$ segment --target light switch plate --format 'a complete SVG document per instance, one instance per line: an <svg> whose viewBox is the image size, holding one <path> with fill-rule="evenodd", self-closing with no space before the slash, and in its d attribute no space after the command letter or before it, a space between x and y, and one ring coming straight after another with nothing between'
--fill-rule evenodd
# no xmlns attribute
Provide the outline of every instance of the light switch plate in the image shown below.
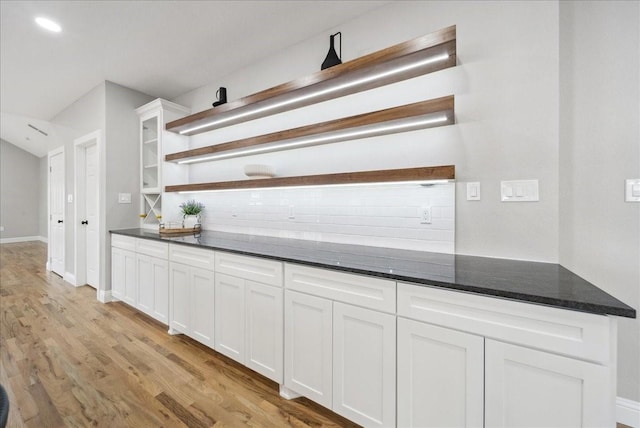
<svg viewBox="0 0 640 428"><path fill-rule="evenodd" d="M469 182L466 184L467 194L467 200L472 201L477 201L481 199L480 186L480 182Z"/></svg>
<svg viewBox="0 0 640 428"><path fill-rule="evenodd" d="M539 194L538 179L533 180L525 180L501 181L501 202L532 202L539 201Z"/></svg>
<svg viewBox="0 0 640 428"><path fill-rule="evenodd" d="M123 204L130 204L131 202L131 194L129 193L119 193L118 196L118 203Z"/></svg>
<svg viewBox="0 0 640 428"><path fill-rule="evenodd" d="M627 179L625 182L625 202L640 202L640 179Z"/></svg>

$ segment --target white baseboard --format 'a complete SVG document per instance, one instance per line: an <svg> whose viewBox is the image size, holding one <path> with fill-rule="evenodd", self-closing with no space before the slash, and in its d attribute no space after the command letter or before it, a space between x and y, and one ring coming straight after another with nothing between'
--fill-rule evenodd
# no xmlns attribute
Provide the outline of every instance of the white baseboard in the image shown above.
<svg viewBox="0 0 640 428"><path fill-rule="evenodd" d="M51 271L51 267L50 262L48 259L46 262L46 271L50 272Z"/></svg>
<svg viewBox="0 0 640 428"><path fill-rule="evenodd" d="M114 300L112 297L111 290L97 290L97 300L101 302L102 303L108 303Z"/></svg>
<svg viewBox="0 0 640 428"><path fill-rule="evenodd" d="M40 236L39 235L38 240L44 243L48 243L48 238L46 237Z"/></svg>
<svg viewBox="0 0 640 428"><path fill-rule="evenodd" d="M73 274L69 272L65 272L64 277L63 276L64 281L74 286L78 286L76 284L76 279L75 274Z"/></svg>
<svg viewBox="0 0 640 428"><path fill-rule="evenodd" d="M620 397L617 397L616 402L616 416L617 422L634 428L640 428L640 402L638 402Z"/></svg>
<svg viewBox="0 0 640 428"><path fill-rule="evenodd" d="M39 236L27 236L23 237L5 238L0 239L0 244L12 243L16 243L34 241L39 241L43 238Z"/></svg>

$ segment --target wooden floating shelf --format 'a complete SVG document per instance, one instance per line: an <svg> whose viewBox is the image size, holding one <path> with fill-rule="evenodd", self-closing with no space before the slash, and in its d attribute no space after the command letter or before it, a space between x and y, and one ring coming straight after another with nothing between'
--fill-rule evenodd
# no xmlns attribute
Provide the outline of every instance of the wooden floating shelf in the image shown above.
<svg viewBox="0 0 640 428"><path fill-rule="evenodd" d="M289 177L279 177L263 179L245 180L166 186L165 192L197 192L265 188L334 185L383 183L442 180L451 180L455 178L455 168L452 164L447 166L425 167L402 169L366 171L361 172L339 173L316 175Z"/></svg>
<svg viewBox="0 0 640 428"><path fill-rule="evenodd" d="M451 67L456 66L456 26L451 26L429 34L364 56L287 83L282 84L246 97L167 123L166 129L186 135L193 135L309 105L397 82Z"/></svg>
<svg viewBox="0 0 640 428"><path fill-rule="evenodd" d="M440 98L329 121L234 141L199 148L166 155L164 160L169 161L188 163L246 155L259 152L264 153L283 149L336 142L426 128L453 124L455 120L454 109L454 96L449 96Z"/></svg>

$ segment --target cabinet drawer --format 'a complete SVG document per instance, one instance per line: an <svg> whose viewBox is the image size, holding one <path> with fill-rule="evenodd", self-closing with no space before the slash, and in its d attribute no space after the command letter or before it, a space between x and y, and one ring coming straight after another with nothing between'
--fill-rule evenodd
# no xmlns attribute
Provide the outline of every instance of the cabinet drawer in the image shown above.
<svg viewBox="0 0 640 428"><path fill-rule="evenodd" d="M168 259L168 243L159 242L147 239L142 239L138 238L136 241L136 252L150 256L159 258L164 259Z"/></svg>
<svg viewBox="0 0 640 428"><path fill-rule="evenodd" d="M506 342L603 363L616 363L610 361L613 344L610 337L611 320L609 317L483 296L426 286L398 283L398 315L480 335Z"/></svg>
<svg viewBox="0 0 640 428"><path fill-rule="evenodd" d="M283 268L281 262L259 258L223 252L216 252L215 257L215 271L237 277L279 287L282 287L283 277Z"/></svg>
<svg viewBox="0 0 640 428"><path fill-rule="evenodd" d="M396 285L394 281L377 278L345 273L322 269L290 264L286 263L285 268L285 288L315 295L342 302L390 313L395 313L396 303Z"/></svg>
<svg viewBox="0 0 640 428"><path fill-rule="evenodd" d="M136 238L122 235L115 234L111 234L111 243L113 247L134 251L136 250Z"/></svg>
<svg viewBox="0 0 640 428"><path fill-rule="evenodd" d="M198 248L183 245L171 244L169 247L169 260L171 261L180 263L195 267L201 268L213 271L214 269L214 250Z"/></svg>

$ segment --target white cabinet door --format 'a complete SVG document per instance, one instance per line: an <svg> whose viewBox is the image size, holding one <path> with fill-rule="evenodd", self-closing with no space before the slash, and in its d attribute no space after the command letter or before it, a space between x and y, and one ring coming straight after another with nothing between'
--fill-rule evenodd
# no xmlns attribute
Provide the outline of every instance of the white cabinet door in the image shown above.
<svg viewBox="0 0 640 428"><path fill-rule="evenodd" d="M250 281L246 281L245 287L246 309L246 328L245 365L250 368L278 383L283 384L283 289Z"/></svg>
<svg viewBox="0 0 640 428"><path fill-rule="evenodd" d="M138 285L137 308L148 315L153 315L154 295L154 287L153 268L150 256L138 254L136 256L136 261L138 281Z"/></svg>
<svg viewBox="0 0 640 428"><path fill-rule="evenodd" d="M286 387L328 408L332 407L332 304L330 300L287 290L285 294L285 376L284 383Z"/></svg>
<svg viewBox="0 0 640 428"><path fill-rule="evenodd" d="M112 247L112 296L135 307L136 303L137 286L136 261L136 255L133 251Z"/></svg>
<svg viewBox="0 0 640 428"><path fill-rule="evenodd" d="M169 326L172 331L180 332L186 334L190 334L191 324L190 318L191 304L190 268L183 264L171 262L169 265L169 279L170 301L170 321Z"/></svg>
<svg viewBox="0 0 640 428"><path fill-rule="evenodd" d="M215 279L215 350L241 363L244 363L245 355L244 349L245 341L245 280L231 276L217 273Z"/></svg>
<svg viewBox="0 0 640 428"><path fill-rule="evenodd" d="M193 267L189 267L190 273L189 277L191 305L191 322L190 337L214 349L214 275L213 271Z"/></svg>
<svg viewBox="0 0 640 428"><path fill-rule="evenodd" d="M333 307L333 410L351 420L365 426L389 427L395 425L396 415L395 409L396 389L396 316L336 302Z"/></svg>
<svg viewBox="0 0 640 428"><path fill-rule="evenodd" d="M111 260L111 293L113 298L119 300L123 300L125 285L125 267L123 250L118 248L112 247Z"/></svg>
<svg viewBox="0 0 640 428"><path fill-rule="evenodd" d="M484 337L474 335L398 317L397 334L397 378L398 427L482 427L484 422L483 408L484 402Z"/></svg>
<svg viewBox="0 0 640 428"><path fill-rule="evenodd" d="M168 282L169 278L168 269L168 261L166 260L151 257L151 271L153 283L153 300L151 316L157 320L165 324L168 324L169 302L169 287Z"/></svg>
<svg viewBox="0 0 640 428"><path fill-rule="evenodd" d="M615 419L612 413L614 392L609 387L609 368L595 364L556 355L540 351L487 339L486 344L485 365L486 393L485 426L514 428L523 427L594 427L615 426Z"/></svg>

